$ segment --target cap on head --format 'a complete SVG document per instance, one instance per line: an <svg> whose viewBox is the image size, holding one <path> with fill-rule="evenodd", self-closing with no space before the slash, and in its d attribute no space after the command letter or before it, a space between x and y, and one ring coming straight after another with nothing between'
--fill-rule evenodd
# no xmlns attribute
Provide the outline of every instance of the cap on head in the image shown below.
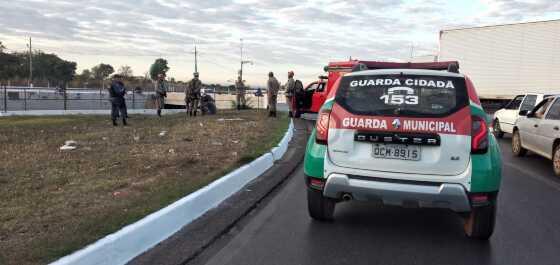
<svg viewBox="0 0 560 265"><path fill-rule="evenodd" d="M156 76L159 78L165 77L165 74L163 73L161 73Z"/></svg>
<svg viewBox="0 0 560 265"><path fill-rule="evenodd" d="M198 72L194 72L193 75L195 77L199 77L199 73Z"/></svg>
<svg viewBox="0 0 560 265"><path fill-rule="evenodd" d="M273 75L275 74L271 71L272 72L269 72L268 76L271 77L275 76Z"/></svg>

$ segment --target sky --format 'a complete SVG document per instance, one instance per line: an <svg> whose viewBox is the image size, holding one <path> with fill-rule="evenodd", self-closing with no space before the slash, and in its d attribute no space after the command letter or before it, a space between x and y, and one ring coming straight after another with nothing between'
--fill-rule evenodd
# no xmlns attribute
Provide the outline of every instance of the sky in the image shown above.
<svg viewBox="0 0 560 265"><path fill-rule="evenodd" d="M117 69L123 65L131 66L135 75L144 75L154 60L161 57L168 60L170 68L168 76L180 80L190 80L194 71L194 43L198 46L200 78L206 83L227 84L236 78L240 65L240 39L243 39L244 59L253 63L244 65L244 78L249 85L257 86L264 85L269 71L273 71L281 82L285 82L287 70L295 70L296 78L308 83L323 73L323 68L329 62L349 59L405 61L413 57L437 54L439 31L444 29L556 19L560 19L560 1L556 0L446 0L262 0L30 0L1 0L0 39L9 51L23 51L30 36L33 41L33 47L78 63L78 73L100 63L109 63Z"/></svg>

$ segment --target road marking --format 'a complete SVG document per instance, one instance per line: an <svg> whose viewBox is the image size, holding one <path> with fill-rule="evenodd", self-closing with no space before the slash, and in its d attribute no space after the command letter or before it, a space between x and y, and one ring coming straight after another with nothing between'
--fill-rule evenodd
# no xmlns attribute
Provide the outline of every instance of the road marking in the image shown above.
<svg viewBox="0 0 560 265"><path fill-rule="evenodd" d="M532 178L550 186L558 191L560 191L560 183L551 180L544 176L535 174L532 172L524 168L512 163L508 162L504 162L504 165L508 166L514 169L522 172L526 175Z"/></svg>

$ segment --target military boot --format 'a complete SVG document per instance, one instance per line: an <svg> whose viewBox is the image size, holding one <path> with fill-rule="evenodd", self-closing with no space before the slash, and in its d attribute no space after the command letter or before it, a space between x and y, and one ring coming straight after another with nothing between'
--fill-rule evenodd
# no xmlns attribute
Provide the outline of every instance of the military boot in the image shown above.
<svg viewBox="0 0 560 265"><path fill-rule="evenodd" d="M118 126L117 122L115 121L117 120L112 120L113 126Z"/></svg>
<svg viewBox="0 0 560 265"><path fill-rule="evenodd" d="M159 108L157 111L157 116L160 117L161 117L161 111Z"/></svg>

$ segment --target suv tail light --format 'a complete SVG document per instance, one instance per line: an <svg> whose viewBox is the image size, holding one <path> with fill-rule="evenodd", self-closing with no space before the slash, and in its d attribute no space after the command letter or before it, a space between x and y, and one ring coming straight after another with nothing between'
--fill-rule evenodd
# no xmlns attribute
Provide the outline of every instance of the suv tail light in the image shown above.
<svg viewBox="0 0 560 265"><path fill-rule="evenodd" d="M316 142L320 144L326 145L328 141L328 134L330 118L331 110L321 110L318 115L318 118L316 124Z"/></svg>
<svg viewBox="0 0 560 265"><path fill-rule="evenodd" d="M488 127L485 119L479 116L472 116L471 139L471 153L476 154L480 154L485 153L488 149Z"/></svg>

